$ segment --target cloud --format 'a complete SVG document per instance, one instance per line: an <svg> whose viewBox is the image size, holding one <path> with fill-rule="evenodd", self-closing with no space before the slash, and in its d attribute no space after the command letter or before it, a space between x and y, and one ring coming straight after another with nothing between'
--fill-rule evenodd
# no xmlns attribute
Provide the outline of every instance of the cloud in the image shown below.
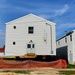
<svg viewBox="0 0 75 75"><path fill-rule="evenodd" d="M34 13L35 14L37 13L37 15L39 15L41 17L45 18L45 19L55 18L57 16L63 15L69 9L69 6L66 4L61 9L59 9L59 6L61 7L60 5L57 5L57 7L54 7L52 4L51 5L50 4L48 4L46 6L44 4L40 4L40 3L38 4L38 2L34 4L33 3L27 3L27 4L26 3L19 3L19 5L15 5L13 3L10 2L7 2L7 3L2 3L0 4L0 10L2 11L0 13L1 13L1 15L4 15L4 14L6 15L7 13ZM0 1L7 1L7 0L0 0ZM21 4L23 4L22 6ZM24 5L24 6L23 6ZM58 9L57 9L58 8Z"/></svg>
<svg viewBox="0 0 75 75"><path fill-rule="evenodd" d="M69 8L69 5L65 4L63 8L55 10L54 9L55 16L60 16L67 12Z"/></svg>
<svg viewBox="0 0 75 75"><path fill-rule="evenodd" d="M39 16L45 18L46 19L54 18L60 16L66 13L68 10L70 8L68 4L65 4L65 5L64 4L62 8L60 8L61 6L60 7L58 6L56 8L50 9L51 8L51 6L46 8L43 8L41 9L41 8L40 9L37 9L37 12L40 11L40 15ZM42 14L42 13L44 13ZM59 9L60 8L60 9Z"/></svg>

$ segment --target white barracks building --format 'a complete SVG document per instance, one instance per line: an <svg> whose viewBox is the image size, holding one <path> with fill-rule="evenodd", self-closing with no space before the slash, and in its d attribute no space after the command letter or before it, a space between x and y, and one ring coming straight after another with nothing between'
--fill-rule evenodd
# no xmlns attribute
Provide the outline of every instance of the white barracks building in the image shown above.
<svg viewBox="0 0 75 75"><path fill-rule="evenodd" d="M67 34L56 41L57 47L57 55L59 58L63 58L67 60L69 62L67 63L74 64L75 64L75 30L72 31L68 33Z"/></svg>
<svg viewBox="0 0 75 75"><path fill-rule="evenodd" d="M31 53L38 55L56 55L56 40L55 27L55 23L48 21L35 15L31 14L24 16L14 20L7 23L6 24L6 32L5 47L5 55L8 56L16 56L25 55Z"/></svg>

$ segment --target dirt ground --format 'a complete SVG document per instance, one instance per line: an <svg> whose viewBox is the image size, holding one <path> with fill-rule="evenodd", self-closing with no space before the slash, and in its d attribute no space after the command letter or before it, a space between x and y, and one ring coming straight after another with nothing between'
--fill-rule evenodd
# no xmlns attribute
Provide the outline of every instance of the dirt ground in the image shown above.
<svg viewBox="0 0 75 75"><path fill-rule="evenodd" d="M59 69L47 68L42 68L38 69L34 68L36 69L0 69L0 75L62 75L64 74L59 74L59 71L64 71L62 70L69 71L75 71L75 69ZM23 73L18 73L19 71ZM17 73L14 72L18 71L17 72ZM11 72L8 72L9 71ZM75 74L74 73L74 75L75 75Z"/></svg>
<svg viewBox="0 0 75 75"><path fill-rule="evenodd" d="M59 74L59 70L56 70L56 69L30 69L29 72L26 73L15 73L15 72L1 72L5 70L0 71L0 75L61 75ZM22 71L26 71L26 70L22 70ZM21 71L21 70L20 70ZM28 70L27 71L28 71Z"/></svg>
<svg viewBox="0 0 75 75"><path fill-rule="evenodd" d="M0 73L0 75L59 75L58 72L59 71L33 71L35 72L30 72L30 74L26 74L16 73L11 72L5 73L1 72L3 73Z"/></svg>

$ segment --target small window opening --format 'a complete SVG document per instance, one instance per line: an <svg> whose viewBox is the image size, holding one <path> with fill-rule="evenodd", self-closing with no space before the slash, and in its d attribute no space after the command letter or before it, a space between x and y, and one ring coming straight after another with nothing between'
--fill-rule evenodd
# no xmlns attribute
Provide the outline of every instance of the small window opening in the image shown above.
<svg viewBox="0 0 75 75"><path fill-rule="evenodd" d="M72 33L70 36L70 41L72 41Z"/></svg>
<svg viewBox="0 0 75 75"><path fill-rule="evenodd" d="M16 29L16 26L13 26L14 29Z"/></svg>
<svg viewBox="0 0 75 75"><path fill-rule="evenodd" d="M27 44L27 48L31 48L31 44Z"/></svg>
<svg viewBox="0 0 75 75"><path fill-rule="evenodd" d="M28 27L28 32L29 34L33 34L34 32L34 27Z"/></svg>
<svg viewBox="0 0 75 75"><path fill-rule="evenodd" d="M13 46L14 45L17 43L13 42Z"/></svg>
<svg viewBox="0 0 75 75"><path fill-rule="evenodd" d="M34 44L32 44L32 48L34 48Z"/></svg>
<svg viewBox="0 0 75 75"><path fill-rule="evenodd" d="M65 37L65 43L67 43L67 37Z"/></svg>

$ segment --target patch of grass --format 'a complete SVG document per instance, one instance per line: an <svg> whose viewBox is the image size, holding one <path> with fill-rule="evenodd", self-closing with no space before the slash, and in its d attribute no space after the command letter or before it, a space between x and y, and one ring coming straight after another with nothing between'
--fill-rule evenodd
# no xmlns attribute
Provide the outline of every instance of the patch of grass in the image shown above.
<svg viewBox="0 0 75 75"><path fill-rule="evenodd" d="M67 67L68 68L75 68L75 65L68 64Z"/></svg>
<svg viewBox="0 0 75 75"><path fill-rule="evenodd" d="M15 71L15 73L19 73L26 74L30 74L31 71L30 70L27 70L23 71Z"/></svg>
<svg viewBox="0 0 75 75"><path fill-rule="evenodd" d="M75 75L75 71L59 71L60 74L67 75Z"/></svg>
<svg viewBox="0 0 75 75"><path fill-rule="evenodd" d="M8 70L4 70L6 71L0 71L1 72L12 72Z"/></svg>
<svg viewBox="0 0 75 75"><path fill-rule="evenodd" d="M7 70L3 71L0 72L11 72L24 74L31 74L29 73L33 70L16 70L14 71Z"/></svg>

